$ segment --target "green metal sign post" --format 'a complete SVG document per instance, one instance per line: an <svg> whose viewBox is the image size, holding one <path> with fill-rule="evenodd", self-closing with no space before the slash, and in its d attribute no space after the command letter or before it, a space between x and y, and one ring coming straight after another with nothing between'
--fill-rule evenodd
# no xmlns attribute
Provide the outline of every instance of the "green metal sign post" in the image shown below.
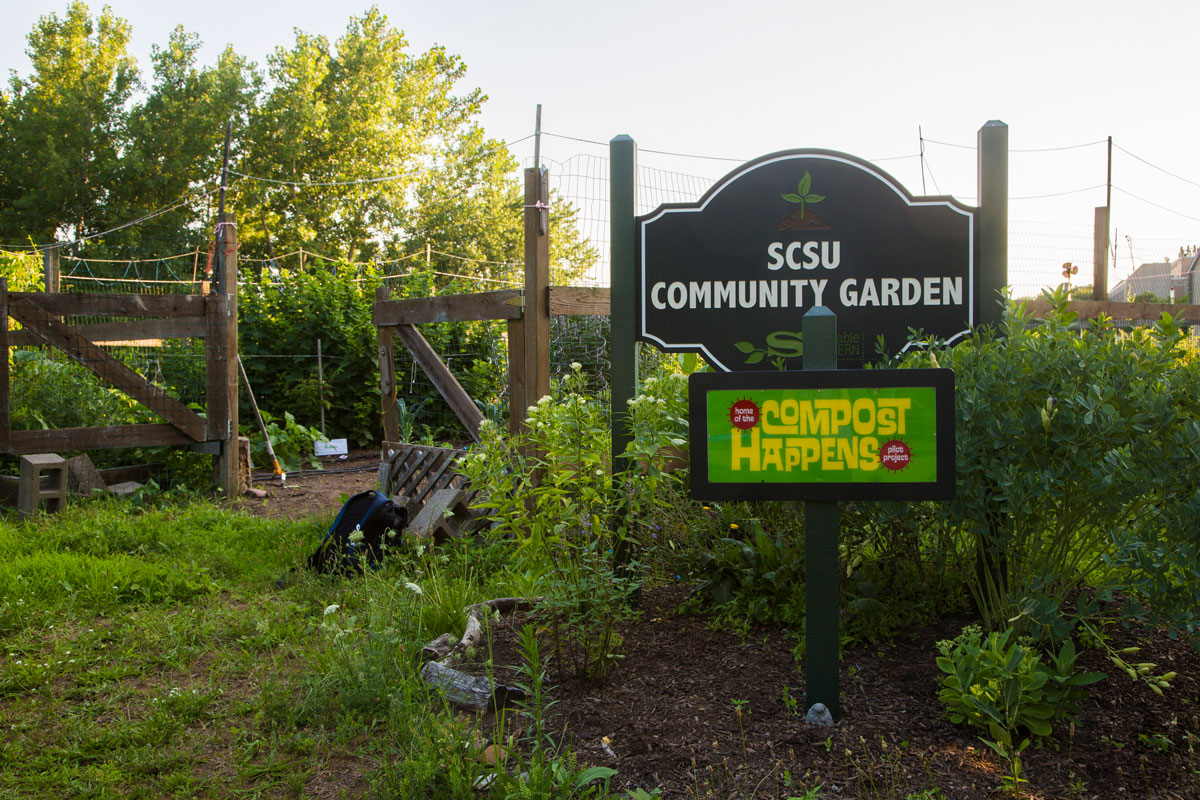
<svg viewBox="0 0 1200 800"><path fill-rule="evenodd" d="M805 618L806 688L805 709L811 709L815 703L824 703L835 720L840 719L839 592L838 558L839 508L837 500L805 502L806 614ZM836 368L837 352L836 317L828 308L816 307L805 313L802 323L805 347L803 362L804 371Z"/></svg>

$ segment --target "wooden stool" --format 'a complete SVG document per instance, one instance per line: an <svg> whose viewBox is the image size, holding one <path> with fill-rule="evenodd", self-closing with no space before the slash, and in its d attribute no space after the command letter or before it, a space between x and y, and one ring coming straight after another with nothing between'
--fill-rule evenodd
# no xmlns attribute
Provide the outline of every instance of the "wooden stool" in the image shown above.
<svg viewBox="0 0 1200 800"><path fill-rule="evenodd" d="M37 512L42 501L45 501L45 511L52 513L61 510L65 505L68 484L66 460L56 454L32 454L21 457L20 466L18 500L18 511L22 517L28 517Z"/></svg>

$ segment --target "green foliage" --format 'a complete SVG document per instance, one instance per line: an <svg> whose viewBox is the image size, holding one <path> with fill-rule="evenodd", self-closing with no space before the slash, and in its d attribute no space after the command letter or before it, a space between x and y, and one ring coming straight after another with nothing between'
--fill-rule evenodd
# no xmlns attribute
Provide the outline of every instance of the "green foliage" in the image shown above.
<svg viewBox="0 0 1200 800"><path fill-rule="evenodd" d="M239 337L243 362L260 408L278 416L289 412L306 426L316 426L322 412L316 358L318 337L322 342L325 414L332 425L327 429L334 437L345 437L358 447L379 441L379 391L375 329L371 319L371 306L380 278L377 272L346 269L331 271L316 269L300 272L265 273L247 276L239 291ZM253 420L248 401L239 411L242 420Z"/></svg>
<svg viewBox="0 0 1200 800"><path fill-rule="evenodd" d="M132 424L151 421L155 416L121 392L106 384L85 368L54 350L12 350L10 354L10 396L12 427L16 429L33 430L101 425Z"/></svg>
<svg viewBox="0 0 1200 800"><path fill-rule="evenodd" d="M480 504L494 521L493 535L511 537L514 543L512 571L536 576L531 589L545 598L539 610L550 638L556 670L563 675L580 674L601 679L619 659L618 623L631 613L627 599L637 586L634 578L613 572L612 554L626 538L625 531L611 532L609 522L625 495L613 489L609 463L611 446L606 418L598 399L584 391L586 378L577 364L553 394L529 409L526 434L511 440L490 423L484 424L479 446L462 464L463 471L486 499Z"/></svg>
<svg viewBox="0 0 1200 800"><path fill-rule="evenodd" d="M1200 594L1196 527L1185 523L1200 507L1200 484L1194 472L1177 466L1200 455L1200 371L1173 320L1165 316L1153 328L1126 334L1116 331L1107 318L1079 328L1062 289L1049 296L1053 307L1044 324L1033 325L1021 306L1010 307L1003 338L983 330L949 350L929 350L909 356L906 366L940 365L956 371L958 493L930 523L942 552L959 552L975 559L969 584L988 630L1001 630L1014 618L1020 633L1032 630L1061 639L1074 623L1062 613L1062 601L1084 584L1100 585L1102 599L1118 587L1151 604L1157 614L1188 630L1194 627ZM1078 616L1087 617L1096 607L1081 601Z"/></svg>
<svg viewBox="0 0 1200 800"><path fill-rule="evenodd" d="M298 424L291 412L284 412L282 424L272 415L267 412L261 412L274 454L283 472L295 472L306 465L315 469L321 469L321 462L314 454L314 444L324 438L317 430ZM272 466L271 458L256 421L242 427L243 435L249 435L252 462L259 467Z"/></svg>
<svg viewBox="0 0 1200 800"><path fill-rule="evenodd" d="M794 535L768 534L757 519L745 524L745 534L739 526L735 532L746 538L723 537L711 549L700 553L692 574L701 579L694 592L705 594L716 607L732 606L726 611L759 622L795 622L803 618L803 582L804 566L803 549L798 546Z"/></svg>
<svg viewBox="0 0 1200 800"><path fill-rule="evenodd" d="M72 2L63 18L53 13L40 18L28 37L33 73L27 79L12 74L0 116L0 165L0 241L15 242L32 237L38 244L96 232L126 220L109 217L104 203L110 187L118 184L126 108L139 81L136 61L126 52L132 29L107 7L94 19L83 2Z"/></svg>
<svg viewBox="0 0 1200 800"><path fill-rule="evenodd" d="M956 640L939 642L938 667L945 675L939 697L951 722L968 724L985 732L984 742L1009 763L1008 786L1015 789L1022 781L1020 755L1033 739L1050 735L1053 722L1074 717L1087 693L1085 687L1105 678L1102 673L1075 673L1075 647L1068 638L1057 653L1052 653L1047 664L1035 650L1016 641L1012 628L984 636L978 626L969 626Z"/></svg>
<svg viewBox="0 0 1200 800"><path fill-rule="evenodd" d="M0 250L0 277L6 278L8 291L41 291L43 284L43 265L34 254L4 251Z"/></svg>

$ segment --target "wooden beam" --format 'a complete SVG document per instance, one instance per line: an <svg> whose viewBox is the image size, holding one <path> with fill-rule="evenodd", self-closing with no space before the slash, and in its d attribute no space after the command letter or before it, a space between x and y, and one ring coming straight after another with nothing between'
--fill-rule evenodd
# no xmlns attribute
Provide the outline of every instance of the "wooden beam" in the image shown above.
<svg viewBox="0 0 1200 800"><path fill-rule="evenodd" d="M549 329L550 325L549 298L549 264L548 173L539 167L525 169L525 209L524 228L525 250L524 254L525 272L524 353L524 378L529 401L534 402L550 393Z"/></svg>
<svg viewBox="0 0 1200 800"><path fill-rule="evenodd" d="M220 452L213 458L217 486L228 500L239 496L250 477L241 475L238 447L238 391L239 387L237 305L237 228L232 214L219 214L216 242L219 266L214 275L214 294L209 296L206 306L207 344L206 382L207 434L209 441L220 441Z"/></svg>
<svg viewBox="0 0 1200 800"><path fill-rule="evenodd" d="M112 346L119 343L129 346L161 346L161 340L176 338L202 338L206 336L206 326L204 320L198 317L171 318L71 325L67 329L97 345ZM43 340L35 334L27 331L13 331L10 335L10 345L15 347L41 345ZM147 342L157 343L152 345L144 344Z"/></svg>
<svg viewBox="0 0 1200 800"><path fill-rule="evenodd" d="M509 433L511 437L519 434L525 421L529 403L523 370L524 364L524 337L523 320L516 319L507 321L507 346L508 352L507 361L509 380Z"/></svg>
<svg viewBox="0 0 1200 800"><path fill-rule="evenodd" d="M504 290L474 294L392 300L376 300L373 309L373 321L376 326L387 326L403 324L418 324L457 321L470 321L519 318L522 314L521 302L522 294L521 290Z"/></svg>
<svg viewBox="0 0 1200 800"><path fill-rule="evenodd" d="M12 431L7 452L15 454L149 446L184 445L191 444L193 440L171 424L156 423L150 424L98 427L66 428L50 430L22 431Z"/></svg>
<svg viewBox="0 0 1200 800"><path fill-rule="evenodd" d="M1177 320L1192 322L1200 322L1200 305L1157 303L1073 300L1069 305L1070 310L1076 312L1083 319L1096 319L1101 314L1106 314L1116 320L1156 320L1165 312ZM1026 307L1034 318L1044 318L1051 312L1049 301L1039 300L1026 301Z"/></svg>
<svg viewBox="0 0 1200 800"><path fill-rule="evenodd" d="M394 334L392 329L377 322L378 356L380 379L382 425L385 441L397 441L399 437L399 415L394 354ZM390 289L384 285L376 289L376 309L389 304Z"/></svg>
<svg viewBox="0 0 1200 800"><path fill-rule="evenodd" d="M47 293L56 293L60 291L60 280L61 276L60 265L60 251L58 247L47 247L44 253L44 291Z"/></svg>
<svg viewBox="0 0 1200 800"><path fill-rule="evenodd" d="M54 318L28 294L9 295L9 313L41 338L45 343L62 350L82 365L172 424L196 441L205 440L206 422L182 403L136 373L105 351L71 330L68 326Z"/></svg>
<svg viewBox="0 0 1200 800"><path fill-rule="evenodd" d="M52 316L70 315L144 317L171 317L190 316L203 317L205 312L204 295L146 295L124 294L48 294L40 292L10 293L11 302L30 299Z"/></svg>
<svg viewBox="0 0 1200 800"><path fill-rule="evenodd" d="M610 289L606 287L557 287L551 286L549 292L549 313L553 316L608 316L610 312Z"/></svg>
<svg viewBox="0 0 1200 800"><path fill-rule="evenodd" d="M396 337L407 347L416 362L427 375L475 441L479 441L479 428L484 418L482 414L454 376L430 345L413 325L401 325L392 328Z"/></svg>

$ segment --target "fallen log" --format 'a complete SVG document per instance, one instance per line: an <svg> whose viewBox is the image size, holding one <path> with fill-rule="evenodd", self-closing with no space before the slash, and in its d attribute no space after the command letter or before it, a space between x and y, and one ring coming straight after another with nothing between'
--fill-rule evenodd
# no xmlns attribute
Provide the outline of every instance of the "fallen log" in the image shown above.
<svg viewBox="0 0 1200 800"><path fill-rule="evenodd" d="M422 648L422 656L427 662L422 670L422 676L427 684L441 690L452 705L480 712L490 706L496 710L517 705L526 698L524 691L517 687L494 684L488 678L469 675L451 667L451 663L477 644L484 631L481 619L490 619L493 614L502 614L531 609L542 598L525 598L509 597L493 599L466 607L467 619L463 635L456 641L452 634L443 634Z"/></svg>

